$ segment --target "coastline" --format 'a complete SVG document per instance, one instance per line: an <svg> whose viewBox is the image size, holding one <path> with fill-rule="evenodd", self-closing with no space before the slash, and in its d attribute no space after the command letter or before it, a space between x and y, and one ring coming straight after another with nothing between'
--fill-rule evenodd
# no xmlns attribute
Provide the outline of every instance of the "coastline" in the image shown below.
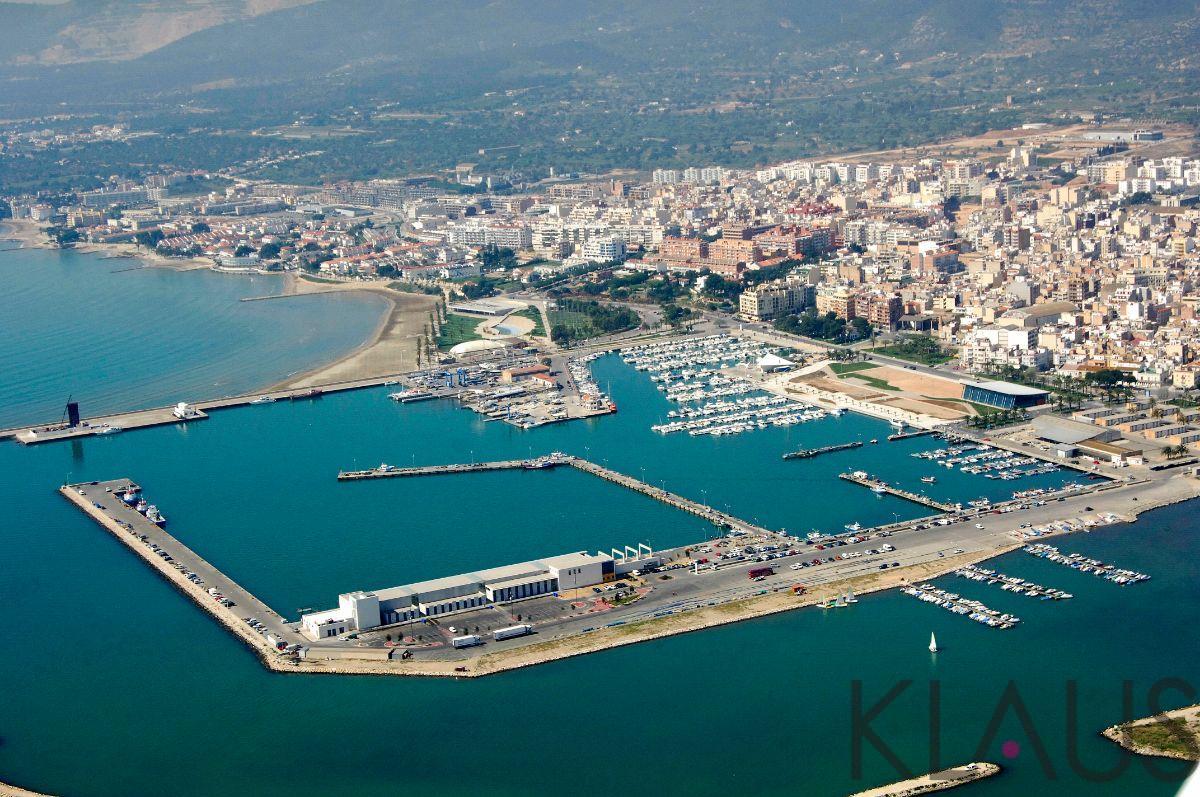
<svg viewBox="0 0 1200 797"><path fill-rule="evenodd" d="M9 784L0 782L0 797L52 797L43 793L33 791Z"/></svg>
<svg viewBox="0 0 1200 797"><path fill-rule="evenodd" d="M416 370L420 339L425 335L425 320L436 304L436 297L393 291L381 285L358 283L316 283L294 273L283 273L284 286L278 298L324 293L364 291L381 298L387 303L372 332L361 344L328 360L317 362L297 373L265 381L246 392L276 390L358 380ZM208 258L171 258L140 248L133 244L82 244L63 250L49 243L40 224L27 220L4 219L0 224L0 239L20 242L20 246L7 251L30 249L72 251L100 256L105 259L137 261L130 268L162 268L182 272L206 269L236 277L243 274L220 271Z"/></svg>
<svg viewBox="0 0 1200 797"><path fill-rule="evenodd" d="M1109 727L1102 731L1101 735L1123 748L1139 755L1161 757L1187 761L1200 761L1200 703ZM1151 729L1159 731L1145 736L1140 733ZM1163 741L1173 746L1163 746ZM1136 733L1141 738L1133 738Z"/></svg>
<svg viewBox="0 0 1200 797"><path fill-rule="evenodd" d="M281 300L291 296L336 293L366 293L382 298L388 304L371 335L361 345L329 362L315 366L271 385L269 389L285 389L372 378L417 370L420 341L426 334L425 319L433 311L437 301L436 297L393 291L383 286L360 283L316 283L296 274L288 273Z"/></svg>

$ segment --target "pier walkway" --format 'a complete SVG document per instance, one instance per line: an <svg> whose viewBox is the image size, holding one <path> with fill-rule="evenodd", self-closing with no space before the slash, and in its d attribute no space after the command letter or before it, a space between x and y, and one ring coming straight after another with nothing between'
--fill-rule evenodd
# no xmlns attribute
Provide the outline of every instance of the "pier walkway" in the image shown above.
<svg viewBox="0 0 1200 797"><path fill-rule="evenodd" d="M943 512L955 512L959 510L958 505L940 502L932 498L890 485L861 472L839 474L840 478L856 483L869 488L876 492L882 492L916 503L929 507L935 508Z"/></svg>
<svg viewBox="0 0 1200 797"><path fill-rule="evenodd" d="M863 443L860 441L854 441L852 442L827 446L811 449L804 449L782 455L782 460L805 459L815 457L823 454L862 447Z"/></svg>
<svg viewBox="0 0 1200 797"><path fill-rule="evenodd" d="M313 387L261 391L256 393L187 403L197 411L194 417L182 419L173 414L176 405L117 413L85 419L80 425L73 427L61 422L0 429L0 440L12 438L25 445L32 445L106 434L105 428L109 427L118 432L164 425L186 423L206 419L210 411L244 406L259 402L265 397L273 401L315 399L325 394L398 383L401 374L334 383Z"/></svg>
<svg viewBox="0 0 1200 797"><path fill-rule="evenodd" d="M347 481L399 477L427 476L517 469L538 470L567 465L601 478L707 520L715 525L754 534L771 534L775 532L704 504L694 501L576 456L555 453L547 456L533 459L409 467L396 467L385 464L373 469L338 472L338 481Z"/></svg>
<svg viewBox="0 0 1200 797"><path fill-rule="evenodd" d="M133 482L127 479L66 485L58 491L146 562L170 583L261 655L282 656L278 648L266 640L267 632L286 645L310 645L309 641L288 625L286 620L251 593L162 528L121 500L120 493ZM243 621L242 617L254 617L267 627L264 633L257 632ZM235 604L229 607L222 605L209 591L210 587ZM188 578L186 572L200 579L199 583Z"/></svg>
<svg viewBox="0 0 1200 797"><path fill-rule="evenodd" d="M400 477L408 477L442 475L518 469L539 470L570 464L567 458L554 456L540 458L520 460L497 461L409 467L399 467L383 464L376 468L362 470L338 472L338 481L348 481Z"/></svg>

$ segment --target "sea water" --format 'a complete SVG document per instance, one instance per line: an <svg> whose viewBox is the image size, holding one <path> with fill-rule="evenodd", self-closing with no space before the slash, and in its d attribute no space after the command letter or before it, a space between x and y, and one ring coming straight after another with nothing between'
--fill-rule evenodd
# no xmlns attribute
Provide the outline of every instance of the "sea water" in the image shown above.
<svg viewBox="0 0 1200 797"><path fill-rule="evenodd" d="M435 795L571 793L839 795L901 777L868 741L863 750L861 778L854 778L852 697L859 682L865 709L910 680L869 728L911 771L929 768L931 692L936 691L941 764L987 759L1004 764L1005 774L964 790L963 794L1172 794L1137 761L1112 782L1085 777L1072 768L1067 705L1072 682L1078 696L1075 758L1097 770L1121 761L1121 751L1095 733L1120 719L1123 681L1131 682L1139 717L1152 684L1169 676L1200 684L1195 633L1197 544L1190 504L1152 512L1137 523L1059 539L1056 545L1149 573L1153 580L1125 588L1015 551L986 565L1076 594L1072 601L1042 602L948 575L936 583L1025 619L1012 631L990 629L890 591L837 611L807 609L482 678L463 680L285 675L266 671L249 651L54 492L62 482L132 476L169 518L171 531L289 618L301 608L333 606L338 592L383 587L556 553L644 542L660 547L707 538L713 527L631 491L569 469L338 483L339 469L519 457L559 450L583 456L748 519L797 533L924 515L927 509L839 480L838 472L860 468L954 502L1077 479L1066 472L1005 483L951 471L908 455L940 444L931 438L886 442L807 460L781 461L786 451L863 438L885 440L887 424L855 415L722 438L658 435L649 430L671 407L647 379L611 356L594 363L596 377L620 405L616 415L522 431L440 401L400 406L377 389L216 412L206 421L29 448L0 444L0 495L9 513L0 528L5 645L0 661L0 779L60 795ZM989 737L989 724L1010 682L1031 720L1028 728L1004 710ZM1169 691L1162 702L1180 706L1198 698ZM929 632L936 632L942 652L928 653Z"/></svg>

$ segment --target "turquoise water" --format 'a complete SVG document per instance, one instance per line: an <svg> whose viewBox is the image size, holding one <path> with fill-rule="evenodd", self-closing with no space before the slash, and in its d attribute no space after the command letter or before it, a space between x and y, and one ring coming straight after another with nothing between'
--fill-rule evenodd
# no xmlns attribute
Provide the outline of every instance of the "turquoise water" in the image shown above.
<svg viewBox="0 0 1200 797"><path fill-rule="evenodd" d="M1074 592L1071 602L1044 603L950 576L939 582L1026 620L1007 633L989 629L895 593L873 596L837 613L804 610L471 681L277 675L264 671L250 653L53 492L62 481L132 476L171 519L171 531L284 613L332 605L339 591L384 586L547 554L645 541L661 547L710 535L701 521L576 471L523 472L340 484L333 479L340 468L519 456L561 450L584 455L687 495L796 532L917 516L921 508L839 481L836 472L859 467L918 487L920 474L937 473L931 495L956 500L1063 481L1062 475L1002 483L939 468L905 454L937 444L928 438L883 444L804 461L780 462L784 451L888 433L885 423L854 416L724 438L663 437L648 431L670 408L648 381L609 356L594 367L621 409L615 416L522 432L441 402L399 406L381 389L216 412L208 421L29 449L0 445L0 492L11 521L0 526L0 599L10 623L0 669L0 779L61 795L309 795L611 793L837 795L898 778L868 745L861 781L851 777L851 684L861 680L868 707L903 678L914 683L871 727L914 771L927 768L929 682L941 684L941 762L971 761L1006 682L1015 681L1056 774L1049 780L1012 713L981 757L1006 763L1005 775L963 790L963 794L1172 794L1138 763L1113 783L1093 784L1069 770L1066 729L1067 682L1076 679L1081 697L1078 756L1093 768L1113 763L1120 752L1094 732L1120 718L1122 680L1132 680L1140 716L1149 684L1168 676L1199 683L1195 627L1199 565L1191 505L1153 512L1139 523L1063 539L1058 545L1151 573L1152 581L1125 589L1018 552L995 561L999 570ZM1023 749L1011 762L999 750L1011 738ZM932 630L944 649L934 659L925 648ZM1195 701L1169 693L1171 706Z"/></svg>
<svg viewBox="0 0 1200 797"><path fill-rule="evenodd" d="M0 252L0 317L0 363L4 363L4 378L0 380L0 427L59 419L68 396L73 396L87 415L244 393L331 360L363 343L371 335L386 304L378 297L341 294L296 297L278 301L240 302L241 298L279 293L283 277L222 275L203 270L182 273L160 268L137 268L138 260L64 251L21 249Z"/></svg>

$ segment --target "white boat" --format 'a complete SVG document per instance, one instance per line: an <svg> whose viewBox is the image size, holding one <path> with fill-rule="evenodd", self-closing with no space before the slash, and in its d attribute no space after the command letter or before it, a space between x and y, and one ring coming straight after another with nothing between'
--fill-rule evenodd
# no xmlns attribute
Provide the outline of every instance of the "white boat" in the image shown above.
<svg viewBox="0 0 1200 797"><path fill-rule="evenodd" d="M159 511L156 506L150 505L146 511L146 518L157 525L161 527L166 525L166 519Z"/></svg>
<svg viewBox="0 0 1200 797"><path fill-rule="evenodd" d="M140 513L145 514L149 506L147 502L143 499L140 499L134 508Z"/></svg>
<svg viewBox="0 0 1200 797"><path fill-rule="evenodd" d="M262 395L255 399L254 399L248 403L256 405L263 404L273 403L277 400L273 397L268 395Z"/></svg>
<svg viewBox="0 0 1200 797"><path fill-rule="evenodd" d="M95 433L99 435L105 435L118 433L122 431L121 427L104 424Z"/></svg>
<svg viewBox="0 0 1200 797"><path fill-rule="evenodd" d="M931 639L929 644L929 648L930 652L935 653L939 651L939 648L936 641L936 638L933 632L931 632Z"/></svg>
<svg viewBox="0 0 1200 797"><path fill-rule="evenodd" d="M844 528L849 531L858 531L862 529L861 523L855 522L854 523L845 525Z"/></svg>
<svg viewBox="0 0 1200 797"><path fill-rule="evenodd" d="M936 477L932 476L921 477L921 480L923 483L930 484L936 483Z"/></svg>
<svg viewBox="0 0 1200 797"><path fill-rule="evenodd" d="M845 595L845 599L846 603L850 604L858 602L858 598L854 595L852 588L848 589Z"/></svg>
<svg viewBox="0 0 1200 797"><path fill-rule="evenodd" d="M880 496L885 495L888 491L885 485L880 484L876 484L870 488L873 493Z"/></svg>

